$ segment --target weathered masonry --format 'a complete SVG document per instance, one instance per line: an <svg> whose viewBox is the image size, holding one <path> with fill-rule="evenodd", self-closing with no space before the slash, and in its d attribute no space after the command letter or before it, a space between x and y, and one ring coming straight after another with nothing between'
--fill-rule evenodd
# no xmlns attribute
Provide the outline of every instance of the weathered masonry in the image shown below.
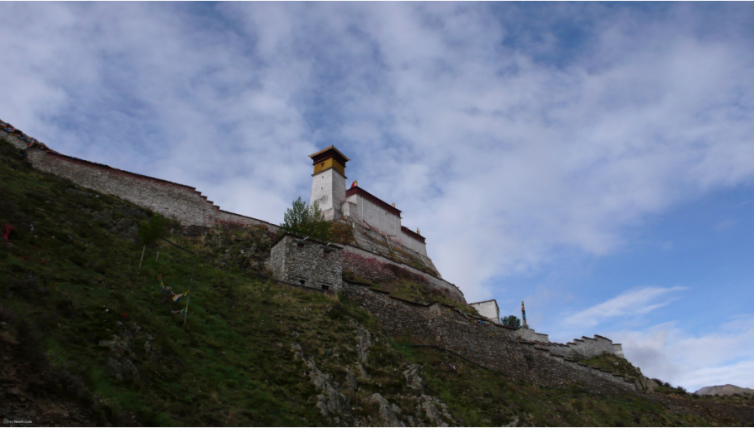
<svg viewBox="0 0 754 428"><path fill-rule="evenodd" d="M378 277L384 274L390 275L383 269L387 265L392 265L411 272L424 278L432 288L440 291L449 297L460 302L466 303L464 296L460 289L456 286L443 279L426 273L406 264L397 262L381 255L377 254L352 246L344 246L343 253L343 268L356 274L364 278L371 278Z"/></svg>
<svg viewBox="0 0 754 428"><path fill-rule="evenodd" d="M575 381L594 390L608 392L617 388L630 391L636 390L637 386L623 377L604 370L592 368L577 362L573 356L564 356L541 344L520 339L513 329L490 323L480 324L474 321L479 319L461 313L456 309L440 304L422 304L405 301L365 286L344 282L342 292L347 298L357 301L379 319L392 337L409 339L449 349L473 361L515 377L538 384L557 387L567 387Z"/></svg>
<svg viewBox="0 0 754 428"><path fill-rule="evenodd" d="M272 248L270 258L267 264L276 279L286 282L310 288L315 288L327 291L336 292L340 290L342 285L342 258L341 253L342 247L329 243L325 243L285 233Z"/></svg>
<svg viewBox="0 0 754 428"><path fill-rule="evenodd" d="M550 342L548 334L538 333L535 330L528 327L522 327L516 332L522 339L535 342L548 343Z"/></svg>
<svg viewBox="0 0 754 428"><path fill-rule="evenodd" d="M577 359L584 359L605 353L612 354L624 358L624 354L622 349L622 345L614 343L610 339L595 334L593 338L582 336L582 339L576 339L566 344L562 344L551 342L539 344L553 354L562 356L566 358Z"/></svg>
<svg viewBox="0 0 754 428"><path fill-rule="evenodd" d="M27 151L27 158L35 168L70 180L79 185L102 193L116 196L165 216L176 220L185 225L211 226L226 223L248 225L264 224L272 231L278 230L276 225L257 219L221 210L219 206L215 205L193 187L113 168L109 166L67 156L51 150L7 124L0 123L3 127L0 134L17 147Z"/></svg>

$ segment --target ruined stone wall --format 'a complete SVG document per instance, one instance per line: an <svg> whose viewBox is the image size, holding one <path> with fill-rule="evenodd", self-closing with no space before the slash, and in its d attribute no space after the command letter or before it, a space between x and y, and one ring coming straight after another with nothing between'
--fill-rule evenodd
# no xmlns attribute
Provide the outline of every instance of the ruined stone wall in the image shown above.
<svg viewBox="0 0 754 428"><path fill-rule="evenodd" d="M440 278L435 277L405 264L399 263L377 254L372 253L346 244L343 249L343 269L350 271L366 279L374 279L382 275L391 275L385 270L383 265L388 264L394 265L406 270L425 279L430 286L440 291L449 297L461 302L467 303L460 289L456 286Z"/></svg>
<svg viewBox="0 0 754 428"><path fill-rule="evenodd" d="M516 333L521 339L533 342L539 342L546 343L550 342L548 334L537 333L534 329L526 328L522 328L516 330Z"/></svg>
<svg viewBox="0 0 754 428"><path fill-rule="evenodd" d="M270 258L266 265L273 271L273 277L282 281L301 285L306 287L322 289L335 292L340 291L342 284L342 266L341 247L322 243L290 235L284 235L272 248Z"/></svg>
<svg viewBox="0 0 754 428"><path fill-rule="evenodd" d="M211 227L216 224L229 223L245 225L265 224L272 231L278 230L276 225L257 219L221 210L193 187L188 186L125 171L104 165L78 159L49 151L43 148L32 147L27 150L28 159L35 168L68 179L81 186L106 194L113 195L177 221L186 226L194 225ZM27 149L27 143L20 134L0 131L0 135L4 137L19 149Z"/></svg>
<svg viewBox="0 0 754 428"><path fill-rule="evenodd" d="M613 391L617 388L634 392L636 386L619 375L586 366L552 353L534 343L520 340L513 330L489 323L482 325L473 318L447 306L438 304L424 305L407 302L373 290L367 287L345 282L342 291L345 297L356 301L382 321L383 328L393 337L404 338L449 349L473 361L511 376L542 385L565 388L577 383L593 390L604 392Z"/></svg>
<svg viewBox="0 0 754 428"><path fill-rule="evenodd" d="M548 334L537 333L535 330L528 328L521 328L516 331L517 336L524 340L538 342L538 346L545 348L552 353L570 359L581 360L599 356L606 353L615 355L625 359L621 344L614 344L610 339L595 334L593 338L583 336L581 339L576 339L572 342L565 344L550 342Z"/></svg>
<svg viewBox="0 0 754 428"><path fill-rule="evenodd" d="M595 334L594 338L584 337L581 339L575 339L567 344L549 343L539 345L548 349L551 353L572 359L580 360L587 359L607 353L615 355L624 358L621 344L615 344L609 339Z"/></svg>

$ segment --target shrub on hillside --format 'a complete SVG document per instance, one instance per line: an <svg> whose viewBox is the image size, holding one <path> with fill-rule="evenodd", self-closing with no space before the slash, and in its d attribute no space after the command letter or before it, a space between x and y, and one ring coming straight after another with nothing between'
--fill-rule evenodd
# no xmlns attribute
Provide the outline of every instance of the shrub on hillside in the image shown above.
<svg viewBox="0 0 754 428"><path fill-rule="evenodd" d="M511 315L501 318L501 322L503 326L509 327L512 328L516 328L516 329L521 327L521 320L519 319L514 315Z"/></svg>
<svg viewBox="0 0 754 428"><path fill-rule="evenodd" d="M167 230L168 220L162 216L155 213L147 220L141 222L139 229L139 235L144 245L153 243L158 239L164 236Z"/></svg>

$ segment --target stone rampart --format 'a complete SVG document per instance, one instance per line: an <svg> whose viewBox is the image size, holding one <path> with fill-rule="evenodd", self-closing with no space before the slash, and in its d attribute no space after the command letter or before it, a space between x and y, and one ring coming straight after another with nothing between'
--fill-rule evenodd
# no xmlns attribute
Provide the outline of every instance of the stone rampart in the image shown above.
<svg viewBox="0 0 754 428"><path fill-rule="evenodd" d="M441 277L437 269L430 258L426 254L426 249L424 254L407 247L384 235L378 230L369 227L369 225L363 225L353 221L348 221L352 228L355 241L354 245L369 252L374 253L390 258L396 258L404 263L409 264L413 262L424 265L431 269L437 277Z"/></svg>
<svg viewBox="0 0 754 428"><path fill-rule="evenodd" d="M284 234L273 247L267 265L273 271L273 277L281 281L297 284L305 287L321 289L325 291L337 292L341 289L342 281L342 269L341 246L311 240L288 234Z"/></svg>
<svg viewBox="0 0 754 428"><path fill-rule="evenodd" d="M635 385L619 375L589 367L555 354L533 342L520 340L514 330L494 324L480 318L474 318L448 306L435 303L426 305L401 300L365 286L344 282L342 292L346 298L356 301L381 320L383 327L392 337L409 339L414 342L434 345L449 349L473 361L511 376L542 385L564 388L576 383L593 390L603 392L613 391L617 388L628 391L635 391Z"/></svg>
<svg viewBox="0 0 754 428"><path fill-rule="evenodd" d="M0 135L20 149L27 149L28 160L37 169L68 179L81 186L106 194L113 195L178 221L185 226L193 225L210 227L216 224L228 223L246 225L265 224L272 231L278 230L276 225L257 219L221 210L193 187L125 171L108 166L71 157L50 150L45 146L38 143L34 144L29 143L29 137L17 131L11 132L3 130Z"/></svg>
<svg viewBox="0 0 754 428"><path fill-rule="evenodd" d="M546 334L538 333L533 329L522 327L516 331L517 335L522 339L527 341L536 342L549 343L549 336Z"/></svg>
<svg viewBox="0 0 754 428"><path fill-rule="evenodd" d="M567 358L578 360L587 359L607 353L615 355L625 359L621 344L614 344L610 339L594 334L594 338L584 337L565 344L553 343L543 343L539 345L547 349L552 353Z"/></svg>
<svg viewBox="0 0 754 428"><path fill-rule="evenodd" d="M461 291L457 286L442 279L430 275L408 265L396 262L380 255L349 245L345 245L343 249L343 270L350 271L357 275L367 279L374 280L383 275L390 275L389 271L385 269L383 265L392 265L397 266L425 279L430 286L440 291L447 296L460 302L467 303Z"/></svg>

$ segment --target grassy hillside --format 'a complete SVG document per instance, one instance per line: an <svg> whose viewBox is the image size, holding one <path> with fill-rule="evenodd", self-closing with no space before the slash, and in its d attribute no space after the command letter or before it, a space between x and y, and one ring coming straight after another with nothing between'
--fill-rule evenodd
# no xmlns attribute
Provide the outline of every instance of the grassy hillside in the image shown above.
<svg viewBox="0 0 754 428"><path fill-rule="evenodd" d="M596 395L575 386L564 390L536 387L481 368L435 349L415 348L385 336L378 321L355 305L332 296L272 283L255 276L273 238L262 228L213 229L170 227L166 238L196 253L192 255L161 240L146 246L143 259L139 228L155 219L151 213L113 197L92 192L30 168L10 144L0 140L0 227L12 226L8 242L0 242L0 390L0 419L30 420L35 424L84 425L411 425L656 425L752 425L753 399L722 400L668 395ZM160 287L158 274L175 293L191 292L176 304ZM172 313L185 308L188 301L188 314Z"/></svg>

